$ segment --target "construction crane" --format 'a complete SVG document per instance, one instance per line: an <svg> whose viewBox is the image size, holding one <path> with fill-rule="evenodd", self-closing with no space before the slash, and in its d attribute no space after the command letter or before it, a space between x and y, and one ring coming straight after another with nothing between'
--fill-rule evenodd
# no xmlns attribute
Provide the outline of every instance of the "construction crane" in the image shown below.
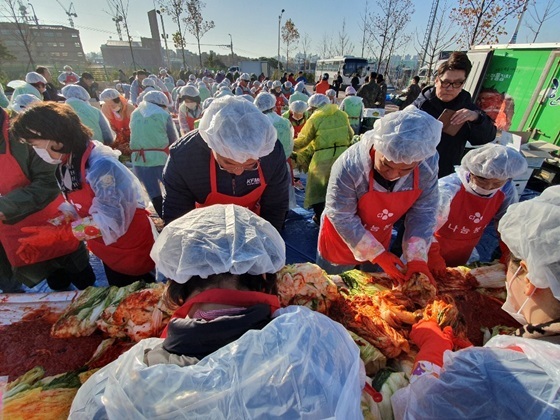
<svg viewBox="0 0 560 420"><path fill-rule="evenodd" d="M432 31L437 14L438 4L439 6L439 0L433 0L432 3L430 14L427 25L422 46L421 54L422 54L419 66L420 69L425 63L426 55L430 45Z"/></svg>
<svg viewBox="0 0 560 420"><path fill-rule="evenodd" d="M69 23L71 27L71 28L75 28L74 24L73 17L78 17L75 10L73 3L71 2L67 10L64 5L58 0L57 1L57 2L63 9L68 17Z"/></svg>

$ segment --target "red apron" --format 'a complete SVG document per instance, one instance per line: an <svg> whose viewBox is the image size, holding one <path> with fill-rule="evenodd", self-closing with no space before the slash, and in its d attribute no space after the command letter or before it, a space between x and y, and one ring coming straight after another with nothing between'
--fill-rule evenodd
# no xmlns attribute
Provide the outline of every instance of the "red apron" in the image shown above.
<svg viewBox="0 0 560 420"><path fill-rule="evenodd" d="M130 130L129 126L130 120L130 115L126 118L118 119L113 116L109 121L112 129L116 132L116 137L112 148L119 150L126 156L130 156L131 153L129 145L130 145ZM126 107L126 103L122 105Z"/></svg>
<svg viewBox="0 0 560 420"><path fill-rule="evenodd" d="M280 303L277 296L255 291L246 291L231 289L210 289L204 291L187 301L173 313L171 319L180 318L186 318L194 304L199 303L217 303L230 305L240 307L246 307L253 306L257 304L269 304L271 316L276 310L280 308ZM161 334L161 338L167 338L168 327L166 326Z"/></svg>
<svg viewBox="0 0 560 420"><path fill-rule="evenodd" d="M136 152L139 154L136 157L135 161L139 161L141 158L145 163L146 161L145 152L150 151L156 151L166 153L164 154L169 155L170 146L169 145L164 148L154 148L130 149L131 153Z"/></svg>
<svg viewBox="0 0 560 420"><path fill-rule="evenodd" d="M106 245L101 237L87 241L88 246L92 253L99 258L114 271L131 276L139 276L152 270L156 266L149 255L152 247L155 242L149 217L149 211L137 208L134 216L128 229L125 234L112 244ZM67 198L75 207L80 217L84 218L90 216L89 211L95 194L85 179L86 165L95 143L90 142L87 149L82 158L81 167L82 189L68 193Z"/></svg>
<svg viewBox="0 0 560 420"><path fill-rule="evenodd" d="M298 135L304 126L306 121L306 119L304 116L302 124L301 121L297 121L297 122L291 118L291 115L289 119L291 123L294 130L294 139L297 138Z"/></svg>
<svg viewBox="0 0 560 420"><path fill-rule="evenodd" d="M217 192L217 175L216 164L212 151L210 154L210 178L211 190L203 204L196 203L196 208L206 207L215 204L235 204L249 209L258 215L260 215L260 199L267 185L264 178L260 164L258 169L260 182L260 186L242 197L231 196Z"/></svg>
<svg viewBox="0 0 560 420"><path fill-rule="evenodd" d="M419 170L417 165L413 172L413 191L381 192L374 190L374 168L369 173L369 191L358 200L357 213L366 229L370 231L377 240L387 249L389 248L393 224L403 216L416 201L423 191L419 189ZM360 260L356 261L353 254L330 221L326 214L321 225L318 241L318 250L320 255L329 262L337 264L361 264ZM372 147L370 154L372 162L374 162L375 151Z"/></svg>
<svg viewBox="0 0 560 420"><path fill-rule="evenodd" d="M67 72L65 79L65 85L73 84L77 82L78 82L78 78L71 73L69 75Z"/></svg>
<svg viewBox="0 0 560 420"><path fill-rule="evenodd" d="M190 117L188 113L187 112L186 118L187 124L190 131L194 130L194 123L196 119L194 117Z"/></svg>
<svg viewBox="0 0 560 420"><path fill-rule="evenodd" d="M504 193L500 189L493 197L487 198L468 193L462 184L461 188L452 200L448 219L445 224L434 234L440 245L440 252L448 267L454 267L466 264L474 248L481 238L486 227L496 214L503 202L505 197Z"/></svg>
<svg viewBox="0 0 560 420"><path fill-rule="evenodd" d="M17 223L10 225L0 222L0 241L5 250L8 259L13 267L20 267L29 264L22 261L16 252L20 245L18 240L29 235L21 232L21 227L34 226L48 226L48 220L55 218L63 214L57 209L64 201L62 195L58 193L58 196L43 209L34 213ZM6 195L15 190L21 188L28 186L31 182L25 175L17 161L11 154L8 132L8 117L5 113L5 122L2 128L6 150L4 154L0 154L0 166L2 169L2 176L0 176L0 195ZM78 239L57 243L56 247L51 247L46 249L42 249L40 254L37 259L30 264L45 261L72 253L78 249L79 242Z"/></svg>
<svg viewBox="0 0 560 420"><path fill-rule="evenodd" d="M283 95L281 94L277 96L276 97L275 107L275 111L278 115L282 116L282 109L284 105Z"/></svg>

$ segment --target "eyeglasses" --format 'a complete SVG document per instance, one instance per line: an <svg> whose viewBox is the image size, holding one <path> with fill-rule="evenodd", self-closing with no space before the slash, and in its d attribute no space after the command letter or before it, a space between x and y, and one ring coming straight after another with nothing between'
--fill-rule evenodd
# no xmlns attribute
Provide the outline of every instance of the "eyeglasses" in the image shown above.
<svg viewBox="0 0 560 420"><path fill-rule="evenodd" d="M448 88L451 86L454 88L460 88L464 84L466 80L461 81L453 82L446 81L439 79L440 84L442 87L443 88Z"/></svg>
<svg viewBox="0 0 560 420"><path fill-rule="evenodd" d="M218 155L214 154L216 162L217 162L219 169L229 172L234 172L239 170L248 171L257 171L260 165L260 160L258 160L254 163L239 165L230 164L223 162L219 161L223 159Z"/></svg>

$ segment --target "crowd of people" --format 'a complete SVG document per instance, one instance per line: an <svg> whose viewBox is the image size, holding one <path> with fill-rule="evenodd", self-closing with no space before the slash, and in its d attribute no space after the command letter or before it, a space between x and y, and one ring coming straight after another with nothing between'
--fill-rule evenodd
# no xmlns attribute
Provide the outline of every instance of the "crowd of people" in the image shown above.
<svg viewBox="0 0 560 420"><path fill-rule="evenodd" d="M494 408L483 404L457 406L451 402L460 392L455 377L476 364L480 374L467 391L472 397L493 394L492 382L519 395L525 383L539 383L538 388L524 388L525 400L534 416L558 413L557 381L529 350L558 344L560 317L560 270L556 248L560 213L559 188L551 187L540 197L520 205L512 180L528 168L523 154L512 148L492 143L496 136L495 123L475 105L463 86L472 67L466 54L455 52L438 69L434 84L421 89L416 78L409 86L405 107L377 120L372 130L363 132L362 117L365 108L385 108L386 86L383 75L372 74L362 87L348 86L339 104L340 81L331 86L326 74L309 93L301 76L284 75L283 80L271 80L247 74L181 74L177 81L164 67L155 75L140 69L129 84L124 80L98 93L91 73L76 74L68 66L57 79L64 87L58 93L46 68L27 73L0 114L0 158L7 175L0 178L0 290L19 293L45 279L52 290L81 289L96 283L87 250L101 260L109 285L124 286L138 280L155 281L156 269L167 278L167 299L178 309L163 342L141 354L145 364L195 364L205 356L239 339L250 329L294 328L292 319L311 319L310 310L274 314L279 305L274 293L274 275L285 263L284 241L280 235L290 209L295 207L294 189L298 184L298 173L306 173L304 208L313 208L315 222L319 227L316 263L331 275L357 267L367 271L385 271L398 285L420 272L432 280L448 267L465 264L492 220L500 232L500 260L508 266L506 310L523 325L515 340L495 343L496 349L464 349L443 364L443 352L451 348L449 335L430 322L415 324L410 338L420 347L413 380L399 406L411 416L430 417L441 407L484 413ZM87 404L72 410L97 414L103 407L104 382L95 389L82 388ZM505 377L515 376L515 383L483 369L505 362L512 365ZM229 328L206 343L204 324ZM158 235L152 219L157 215L163 220L163 231ZM348 351L345 340L332 344L332 351ZM202 352L184 344L194 338L205 348ZM338 326L318 318L326 330L334 334ZM399 230L397 246L391 247L393 227ZM466 141L478 147L465 154ZM348 370L358 384L359 371ZM528 368L532 377L518 376ZM225 324L223 317L236 316ZM293 342L305 339L300 333Z"/></svg>

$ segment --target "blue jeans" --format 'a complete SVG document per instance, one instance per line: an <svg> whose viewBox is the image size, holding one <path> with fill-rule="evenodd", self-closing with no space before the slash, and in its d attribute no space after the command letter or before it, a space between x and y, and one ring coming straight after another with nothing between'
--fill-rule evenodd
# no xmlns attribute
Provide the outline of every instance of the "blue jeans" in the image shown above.
<svg viewBox="0 0 560 420"><path fill-rule="evenodd" d="M133 166L133 170L136 175L140 181L144 186L150 198L158 197L163 195L161 186L164 166Z"/></svg>

